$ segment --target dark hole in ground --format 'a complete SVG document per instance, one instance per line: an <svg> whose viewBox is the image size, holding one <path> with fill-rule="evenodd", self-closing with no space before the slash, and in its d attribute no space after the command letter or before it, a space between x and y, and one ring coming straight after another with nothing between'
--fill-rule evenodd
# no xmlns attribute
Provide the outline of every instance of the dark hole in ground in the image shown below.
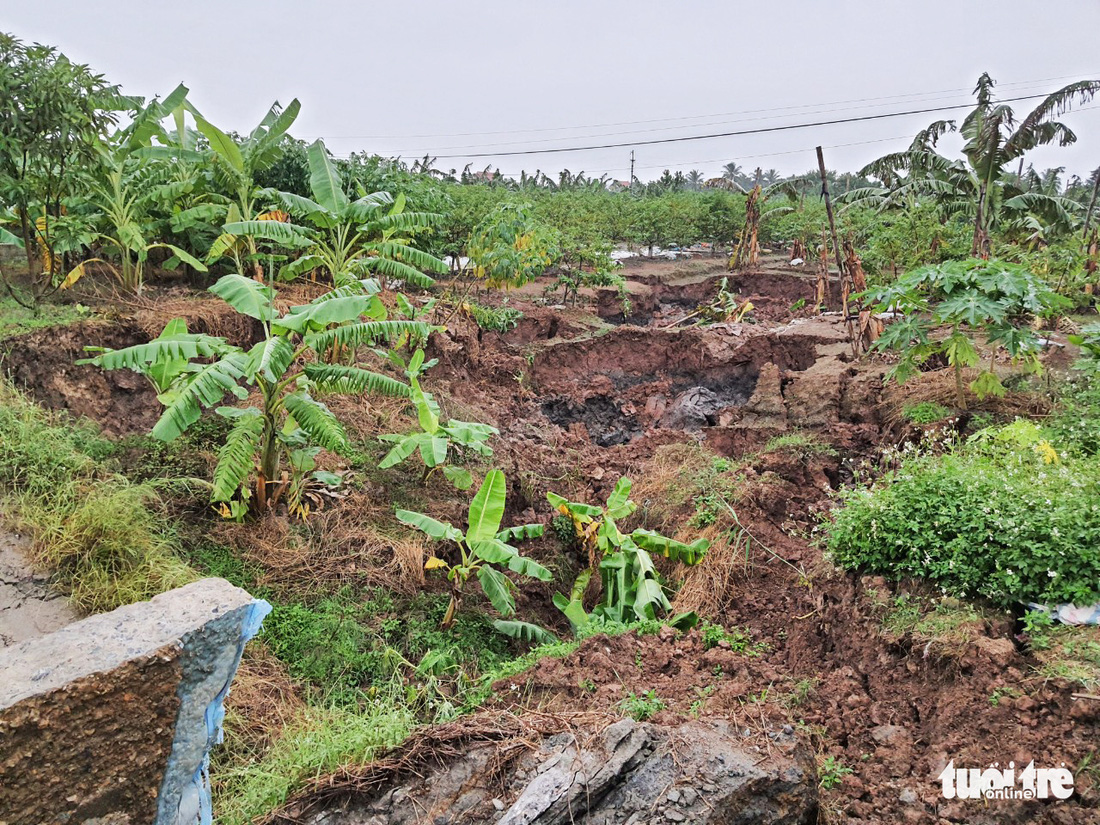
<svg viewBox="0 0 1100 825"><path fill-rule="evenodd" d="M716 371L706 376L680 376L664 389L654 391L653 397L660 396L663 404L659 420L640 421L638 415L623 412L624 400L610 395L593 395L581 403L564 395L542 401L542 411L552 423L563 428L579 422L584 424L593 443L602 447L624 444L642 435L646 426L691 431L718 425L722 410L745 404L754 392L759 372L754 364L748 363ZM660 381L655 375L620 376L615 385L620 390Z"/></svg>
<svg viewBox="0 0 1100 825"><path fill-rule="evenodd" d="M542 411L553 424L566 428L579 421L585 425L592 440L597 446L606 447L626 443L643 433L635 416L623 413L619 402L607 396L594 396L581 403L568 398L554 398L543 402Z"/></svg>

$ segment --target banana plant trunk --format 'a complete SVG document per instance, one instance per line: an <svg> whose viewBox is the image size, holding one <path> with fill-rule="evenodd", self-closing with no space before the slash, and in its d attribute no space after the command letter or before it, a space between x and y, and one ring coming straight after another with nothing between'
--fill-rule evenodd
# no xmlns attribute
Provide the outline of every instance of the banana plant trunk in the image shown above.
<svg viewBox="0 0 1100 825"><path fill-rule="evenodd" d="M987 191L984 182L980 189L976 212L971 252L972 257L977 256L981 247L983 232L983 225L984 209Z"/></svg>

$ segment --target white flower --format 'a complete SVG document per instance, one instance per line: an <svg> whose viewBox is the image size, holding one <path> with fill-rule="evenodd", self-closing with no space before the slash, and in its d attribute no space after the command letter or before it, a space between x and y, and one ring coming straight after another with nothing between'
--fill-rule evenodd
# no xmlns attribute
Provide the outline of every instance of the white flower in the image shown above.
<svg viewBox="0 0 1100 825"><path fill-rule="evenodd" d="M1058 574L1057 572L1052 570L1048 570L1047 573L1048 577L1052 579L1056 578Z"/></svg>

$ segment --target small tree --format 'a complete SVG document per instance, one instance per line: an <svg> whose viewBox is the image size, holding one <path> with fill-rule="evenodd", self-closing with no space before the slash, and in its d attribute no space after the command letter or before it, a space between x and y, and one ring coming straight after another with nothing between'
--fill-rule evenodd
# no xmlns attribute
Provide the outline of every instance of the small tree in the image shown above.
<svg viewBox="0 0 1100 825"><path fill-rule="evenodd" d="M901 358L888 374L901 383L918 372L921 365L933 354L943 354L955 375L957 407L966 409L962 369L980 365L976 336L982 335L991 348L990 365L969 387L981 398L1006 392L992 368L996 348L1003 345L1015 363L1032 372L1040 371L1038 335L1025 323L1033 317L1045 315L1064 301L1024 266L993 260L971 259L922 267L904 274L891 285L866 291L862 297L879 311L894 310L905 316L889 325L873 347L900 351ZM947 335L935 335L936 329L946 327Z"/></svg>
<svg viewBox="0 0 1100 825"><path fill-rule="evenodd" d="M119 350L103 350L99 356L83 361L108 369L128 368L147 375L154 384L166 409L152 430L153 437L166 442L177 438L202 417L203 410L219 403L228 393L244 400L250 386L258 392L258 406L217 407L216 412L232 424L214 471L211 500L226 517L243 518L249 507L262 513L287 494L291 511L303 518L309 514L300 497L319 447L342 454L349 444L343 426L318 396L329 394L365 394L408 397L409 387L396 379L353 365L321 363L321 356L338 344L346 351L408 333L428 335L428 327L421 322L386 320L386 310L377 296L358 295L339 297L324 295L309 304L291 307L285 315L278 315L273 308L274 290L238 274L225 275L210 289L240 313L262 322L266 338L247 351L212 336L187 333L181 321L172 321L160 337L150 342ZM314 481L332 481L330 477L313 475Z"/></svg>
<svg viewBox="0 0 1100 825"><path fill-rule="evenodd" d="M539 276L558 256L557 242L553 232L533 218L527 205L505 203L488 215L475 227L467 247L476 277L484 278L490 286L518 287Z"/></svg>
<svg viewBox="0 0 1100 825"><path fill-rule="evenodd" d="M85 191L89 171L97 165L96 141L105 134L124 102L117 89L83 65L73 63L53 48L40 45L27 46L14 37L0 32L0 124L0 203L13 208L17 232L0 231L0 242L24 248L30 278L28 290L20 293L8 279L2 279L7 290L18 303L31 307L60 286L64 277L62 253L77 248L80 243L66 243L73 233L65 214L67 201Z"/></svg>

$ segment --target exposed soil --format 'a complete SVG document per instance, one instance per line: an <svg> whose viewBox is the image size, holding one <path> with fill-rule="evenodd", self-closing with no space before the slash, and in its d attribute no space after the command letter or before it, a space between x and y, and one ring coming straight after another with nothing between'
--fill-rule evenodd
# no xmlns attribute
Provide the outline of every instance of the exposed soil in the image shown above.
<svg viewBox="0 0 1100 825"><path fill-rule="evenodd" d="M49 588L49 576L35 571L28 557L30 540L0 526L0 649L53 632L79 619L77 612L70 607L62 596Z"/></svg>
<svg viewBox="0 0 1100 825"><path fill-rule="evenodd" d="M535 303L544 283L511 293L508 302L526 313L516 328L503 334L482 331L458 317L430 345L439 362L429 379L447 414L490 422L502 431L493 461L508 474L510 517L547 520L546 489L592 501L605 497L622 472L644 479L662 446L703 443L721 455L744 462L736 515L753 539L740 557L713 552L695 570L667 572L684 580L679 607L703 607L711 620L748 629L758 656L747 656L722 645L704 651L698 634L592 639L564 661L546 661L497 689L500 704L509 706L512 682L526 707L612 709L626 693L653 690L668 704L662 714L700 713L735 718L757 712L752 698L767 694L759 705L804 727L821 753L834 756L855 771L822 797L823 823L1096 823L1098 792L1084 777L1069 801L946 801L934 777L952 760L960 767L987 767L991 762L1080 767L1095 753L1100 732L1100 702L1073 700L1070 682L1035 678L1035 661L1014 642L1012 616L1004 615L979 622L957 651L885 632L882 615L894 595L884 582L838 574L808 538L835 487L850 479L853 465L904 435L880 406L884 363L853 360L838 317L792 318L791 305L813 294L813 278L773 260L759 272L730 275L730 287L754 303L757 322L685 328L668 326L711 298L725 272L721 262L629 263L625 271L635 313L624 319L614 289L582 294L593 308L551 308ZM160 408L141 376L71 366L86 343L122 346L140 339L141 332L88 324L9 340L4 367L44 405L92 417L111 433L147 432ZM694 505L646 499L647 526L685 525ZM810 434L836 452L759 451L771 438L790 433ZM522 595L521 611L541 607L539 621L559 622L544 593ZM440 500L438 516L454 517L459 503Z"/></svg>

